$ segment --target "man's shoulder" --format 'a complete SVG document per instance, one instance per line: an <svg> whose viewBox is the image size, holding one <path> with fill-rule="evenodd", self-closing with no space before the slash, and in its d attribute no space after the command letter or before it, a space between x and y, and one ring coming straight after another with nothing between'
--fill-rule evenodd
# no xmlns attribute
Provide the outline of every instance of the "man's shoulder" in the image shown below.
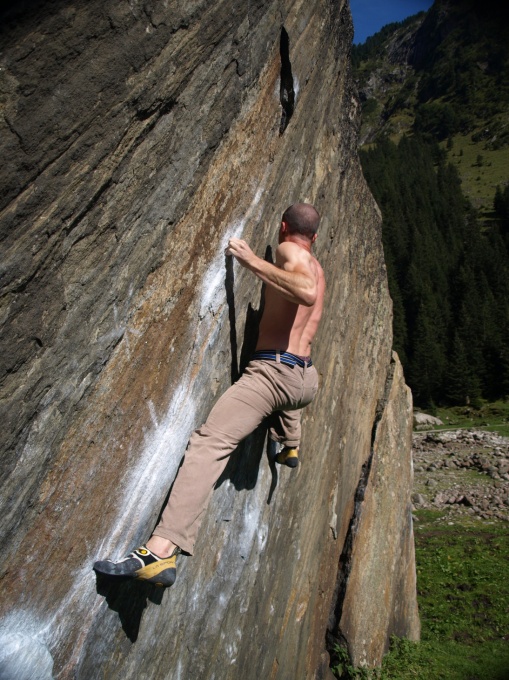
<svg viewBox="0 0 509 680"><path fill-rule="evenodd" d="M276 255L287 260L299 260L306 261L315 260L312 254L307 250L296 243L290 241L286 241L278 245L276 251Z"/></svg>
<svg viewBox="0 0 509 680"><path fill-rule="evenodd" d="M291 241L284 241L281 243L279 243L276 249L276 252L281 253L291 253L295 252L296 253L301 250L299 245Z"/></svg>
<svg viewBox="0 0 509 680"><path fill-rule="evenodd" d="M276 250L276 263L278 266L293 265L305 268L323 275L323 271L318 260L313 254L313 253L293 242L284 242L279 244Z"/></svg>
<svg viewBox="0 0 509 680"><path fill-rule="evenodd" d="M296 244L291 242L285 242L278 245L276 252L275 262L278 267L291 271L296 268L301 269L311 269L313 259L310 253Z"/></svg>

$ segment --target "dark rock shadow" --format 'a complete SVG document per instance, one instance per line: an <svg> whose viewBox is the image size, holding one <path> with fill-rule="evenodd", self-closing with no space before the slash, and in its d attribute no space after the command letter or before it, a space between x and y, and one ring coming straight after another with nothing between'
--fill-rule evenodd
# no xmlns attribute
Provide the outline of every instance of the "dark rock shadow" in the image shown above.
<svg viewBox="0 0 509 680"><path fill-rule="evenodd" d="M262 288L258 310L249 303L246 313L244 328L244 336L239 361L237 360L238 346L236 327L236 314L235 307L233 257L226 256L225 261L226 272L225 284L230 326L231 364L231 374L232 384L242 375L256 348L258 337L259 323L263 314L265 285ZM264 443L267 435L268 425L267 419L259 425L253 433L242 442L232 454L223 473L216 483L215 488L220 487L227 479L233 484L236 490L253 489L257 482L260 463L263 453ZM264 259L269 262L273 263L272 248L267 246ZM269 447L266 454L269 455Z"/></svg>
<svg viewBox="0 0 509 680"><path fill-rule="evenodd" d="M255 350L258 338L259 323L263 313L264 307L264 298L265 286L262 286L259 305L258 309L253 308L250 302L248 305L244 328L244 335L240 358L239 362L237 358L238 350L234 288L234 268L233 257L225 256L225 284L230 330L231 368L231 380L232 384L240 377ZM264 259L273 264L272 250L271 246L267 246Z"/></svg>
<svg viewBox="0 0 509 680"><path fill-rule="evenodd" d="M227 303L230 328L231 366L230 372L232 384L237 381L240 376L237 358L238 349L237 345L236 322L236 316L234 294L234 280L233 257L227 255L225 258L225 267L226 271L225 280L226 297Z"/></svg>
<svg viewBox="0 0 509 680"><path fill-rule="evenodd" d="M96 572L96 592L105 598L109 609L118 613L122 628L127 638L133 643L137 640L144 610L146 609L149 601L159 606L162 602L164 593L168 588L159 587L147 582L135 580L128 577L112 577ZM173 487L173 481L163 503L154 527L158 524ZM184 456L182 456L177 473L184 461ZM189 554L183 551L182 556Z"/></svg>
<svg viewBox="0 0 509 680"><path fill-rule="evenodd" d="M161 604L165 589L161 588L149 583L116 577L110 577L96 572L96 583L97 593L105 598L109 608L118 613L122 627L126 635L132 643L136 642L139 632L143 613L149 601L157 605Z"/></svg>
<svg viewBox="0 0 509 680"><path fill-rule="evenodd" d="M265 296L265 284L262 287L258 309L253 308L251 304L248 304L246 315L244 330L244 336L241 350L240 361L240 375L244 371L251 358L255 351L258 339L259 325L264 310ZM266 247L264 260L273 264L272 250L271 246Z"/></svg>
<svg viewBox="0 0 509 680"><path fill-rule="evenodd" d="M264 443L266 437L267 429L266 423L262 423L253 433L242 442L232 454L223 473L218 480L214 488L219 488L225 481L229 480L237 491L244 490L252 490L257 483L260 464L263 453Z"/></svg>
<svg viewBox="0 0 509 680"><path fill-rule="evenodd" d="M271 473L271 484L267 500L267 504L270 505L274 491L277 488L278 478L277 466L275 461L277 450L277 445L274 441L267 437L267 446L266 453Z"/></svg>

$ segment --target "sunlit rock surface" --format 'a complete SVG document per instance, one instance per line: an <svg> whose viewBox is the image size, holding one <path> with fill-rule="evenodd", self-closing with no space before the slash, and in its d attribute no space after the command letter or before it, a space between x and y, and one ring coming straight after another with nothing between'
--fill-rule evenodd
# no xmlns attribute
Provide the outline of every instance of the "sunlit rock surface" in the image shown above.
<svg viewBox="0 0 509 680"><path fill-rule="evenodd" d="M2 677L31 677L31 665L56 678L320 678L327 674L326 633L330 613L356 604L353 590L341 606L337 574L349 530L363 468L370 456L372 429L388 405L383 393L391 370L391 307L381 245L380 216L363 180L356 153L359 113L348 67L352 28L347 2L252 0L245 2L90 0L86 3L31 1L3 11L0 83L1 125L2 350L1 354L2 462L0 647L19 646L19 667L14 675L15 654L0 656ZM323 216L316 250L328 280L326 315L312 355L321 376L321 392L305 417L301 466L295 471L269 466L263 426L241 446L217 487L193 557L180 559L176 586L163 592L143 584L98 581L90 566L98 558L119 556L147 538L157 519L193 428L201 424L218 395L234 380L254 345L262 289L249 273L223 258L228 236L245 236L258 254L270 258L282 210L299 199L314 203ZM385 606L387 591L398 612L415 607L414 567L407 514L399 534L383 537L408 557L396 580L372 589L373 607ZM397 627L402 634L414 631L413 613ZM410 450L400 450L405 488ZM343 631L351 651L357 649L356 631ZM395 626L385 621L379 635L386 640ZM377 506L377 485L365 487ZM382 448L375 445L372 471Z"/></svg>
<svg viewBox="0 0 509 680"><path fill-rule="evenodd" d="M356 505L348 537L344 545L338 577L338 597L329 632L340 642L345 641L354 666L373 667L379 665L381 657L388 649L388 634L418 640L420 635L420 625L416 602L415 559L412 519L412 505L409 491L413 484L413 471L408 460L408 451L412 441L412 400L409 388L405 385L401 365L395 353L392 368L388 375L385 397L380 404L381 409L373 431L373 454L366 464L362 481L357 490Z"/></svg>

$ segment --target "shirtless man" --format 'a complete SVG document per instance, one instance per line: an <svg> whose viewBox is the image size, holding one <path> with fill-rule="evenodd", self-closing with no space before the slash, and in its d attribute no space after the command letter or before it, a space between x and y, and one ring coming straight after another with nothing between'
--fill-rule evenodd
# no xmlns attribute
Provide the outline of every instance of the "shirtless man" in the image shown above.
<svg viewBox="0 0 509 680"><path fill-rule="evenodd" d="M264 309L255 353L241 378L224 393L213 408L205 424L194 432L160 521L147 544L135 550L118 562L103 560L94 564L94 570L109 575L130 577L148 581L161 586L173 585L176 575L176 557L179 552L193 553L195 539L214 486L239 442L251 433L266 417L271 416L270 438L284 446L276 458L277 462L294 468L297 464L301 432L300 424L302 408L311 402L318 389L317 373L310 359L311 346L322 314L325 286L323 270L311 253L311 248L317 237L319 214L311 204L299 203L289 207L282 216L275 265L255 255L244 239L231 238L226 251L266 284Z"/></svg>

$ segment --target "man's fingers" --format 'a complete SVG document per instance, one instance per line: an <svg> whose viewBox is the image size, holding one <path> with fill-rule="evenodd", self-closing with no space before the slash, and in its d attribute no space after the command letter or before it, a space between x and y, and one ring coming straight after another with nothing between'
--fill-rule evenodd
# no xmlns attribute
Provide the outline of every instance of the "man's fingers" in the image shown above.
<svg viewBox="0 0 509 680"><path fill-rule="evenodd" d="M234 254L232 240L230 239L227 246L225 250L225 254L228 255L232 255Z"/></svg>
<svg viewBox="0 0 509 680"><path fill-rule="evenodd" d="M226 249L225 252L227 255L234 255L240 251L239 245L240 246L244 242L240 239L232 237L229 241Z"/></svg>
<svg viewBox="0 0 509 680"><path fill-rule="evenodd" d="M236 259L243 267L249 267L249 264L255 256L252 250L244 240L238 238L232 237L229 241L225 251L226 255L230 255L236 258Z"/></svg>

